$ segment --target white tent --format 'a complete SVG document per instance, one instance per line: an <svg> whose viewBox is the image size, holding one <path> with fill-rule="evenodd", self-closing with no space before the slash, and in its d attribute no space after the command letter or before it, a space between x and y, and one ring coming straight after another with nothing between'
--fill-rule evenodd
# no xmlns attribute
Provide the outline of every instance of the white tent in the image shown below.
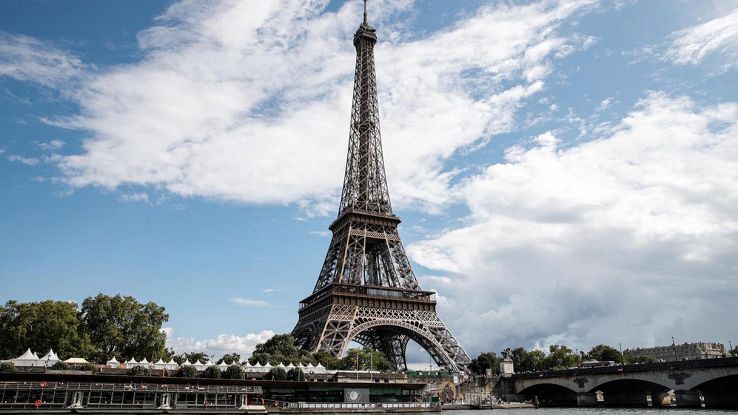
<svg viewBox="0 0 738 415"><path fill-rule="evenodd" d="M53 350L54 349L50 349L48 353L39 359L39 363L42 365L49 367L60 361L59 357L58 356Z"/></svg>
<svg viewBox="0 0 738 415"><path fill-rule="evenodd" d="M151 364L145 357L139 362L139 366L141 366L145 368L149 368Z"/></svg>
<svg viewBox="0 0 738 415"><path fill-rule="evenodd" d="M178 369L179 365L174 361L171 358L169 361L165 363L165 369L170 370L174 370Z"/></svg>
<svg viewBox="0 0 738 415"><path fill-rule="evenodd" d="M114 357L108 361L107 360L106 365L111 368L119 368L121 363Z"/></svg>
<svg viewBox="0 0 738 415"><path fill-rule="evenodd" d="M73 357L64 361L64 363L66 363L70 365L76 365L87 364L89 363L86 359L77 357Z"/></svg>
<svg viewBox="0 0 738 415"><path fill-rule="evenodd" d="M125 363L126 368L130 368L128 369L135 367L139 365L134 356L131 359L125 362Z"/></svg>
<svg viewBox="0 0 738 415"><path fill-rule="evenodd" d="M39 362L39 358L36 354L31 352L30 348L20 356L16 358L11 360L15 366L21 367L36 366L42 366L44 363Z"/></svg>
<svg viewBox="0 0 738 415"><path fill-rule="evenodd" d="M206 367L212 366L215 364L211 361L207 361L205 364Z"/></svg>
<svg viewBox="0 0 738 415"><path fill-rule="evenodd" d="M181 366L193 366L193 365L189 360L185 360Z"/></svg>
<svg viewBox="0 0 738 415"><path fill-rule="evenodd" d="M223 360L218 366L218 367L221 371L225 371L229 366Z"/></svg>
<svg viewBox="0 0 738 415"><path fill-rule="evenodd" d="M308 364L305 368L305 372L308 373L313 373L315 372L315 368L312 363L308 363Z"/></svg>
<svg viewBox="0 0 738 415"><path fill-rule="evenodd" d="M206 366L202 361L198 360L194 365L197 371L203 371L204 370Z"/></svg>
<svg viewBox="0 0 738 415"><path fill-rule="evenodd" d="M153 363L153 368L158 369L166 369L166 363L160 358L157 362Z"/></svg>
<svg viewBox="0 0 738 415"><path fill-rule="evenodd" d="M325 367L320 363L318 363L318 364L315 368L315 373L325 373L326 371Z"/></svg>

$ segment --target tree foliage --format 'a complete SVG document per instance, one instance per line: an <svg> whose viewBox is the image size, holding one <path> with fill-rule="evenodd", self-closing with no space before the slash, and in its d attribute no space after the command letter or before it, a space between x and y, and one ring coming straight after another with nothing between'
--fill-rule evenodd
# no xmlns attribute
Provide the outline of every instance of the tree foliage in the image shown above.
<svg viewBox="0 0 738 415"><path fill-rule="evenodd" d="M245 379L245 374L243 368L238 364L232 364L222 373L222 377L226 379Z"/></svg>
<svg viewBox="0 0 738 415"><path fill-rule="evenodd" d="M488 369L491 369L492 374L499 374L499 359L495 352L482 352L477 358L473 359L468 368L475 374L485 376Z"/></svg>
<svg viewBox="0 0 738 415"><path fill-rule="evenodd" d="M230 353L222 356L216 363L216 364L220 364L224 362L228 365L231 365L235 363L239 363L241 358L240 354L236 353Z"/></svg>
<svg viewBox="0 0 738 415"><path fill-rule="evenodd" d="M311 363L316 364L321 363L326 369L330 370L334 370L341 369L343 363L341 359L332 355L330 352L324 351L314 353L312 357L316 361Z"/></svg>
<svg viewBox="0 0 738 415"><path fill-rule="evenodd" d="M81 310L82 314L82 321L89 335L90 340L97 350L93 358L102 364L114 355L133 357L139 360L145 357L155 360L165 356L165 345L166 335L161 332L162 324L167 321L169 317L164 308L153 302L139 303L134 297L117 295L111 296L99 294L94 297L89 297L83 301Z"/></svg>
<svg viewBox="0 0 738 415"><path fill-rule="evenodd" d="M286 379L292 381L303 381L305 380L305 376L303 372L300 368L291 368L286 374Z"/></svg>
<svg viewBox="0 0 738 415"><path fill-rule="evenodd" d="M652 356L638 355L626 355L623 360L625 364L642 364L651 363L655 362L655 360Z"/></svg>
<svg viewBox="0 0 738 415"><path fill-rule="evenodd" d="M203 363L207 363L210 359L206 353L202 352L191 352L187 353L184 353L180 355L173 356L173 360L180 365L188 361L194 364L199 361Z"/></svg>
<svg viewBox="0 0 738 415"><path fill-rule="evenodd" d="M128 371L128 375L133 376L150 376L150 371L148 368L141 366L137 366L130 368Z"/></svg>
<svg viewBox="0 0 738 415"><path fill-rule="evenodd" d="M595 346L587 353L587 357L594 360L601 361L613 361L617 363L623 363L623 357L620 351L608 345L602 344Z"/></svg>
<svg viewBox="0 0 738 415"><path fill-rule="evenodd" d="M69 365L66 363L62 361L58 361L60 362L57 362L53 365L51 367L52 370L69 370Z"/></svg>
<svg viewBox="0 0 738 415"><path fill-rule="evenodd" d="M287 376L287 375L284 369L280 368L273 368L265 375L264 379L269 380L286 380Z"/></svg>
<svg viewBox="0 0 738 415"><path fill-rule="evenodd" d="M70 302L48 300L39 302L21 303L14 301L8 301L4 306L0 307L0 359L8 359L16 357L28 348L43 353L53 348L61 358L65 359L72 356L88 356L93 350L88 336L85 329L80 320L80 313L75 304Z"/></svg>
<svg viewBox="0 0 738 415"><path fill-rule="evenodd" d="M265 342L257 345L252 355L249 359L249 363L253 365L257 363L264 365L267 363L274 365L281 363L287 364L291 363L296 364L303 362L311 362L314 360L309 352L304 350L298 349L295 345L295 340L290 334L279 334L272 337Z"/></svg>
<svg viewBox="0 0 738 415"><path fill-rule="evenodd" d="M219 368L217 366L213 365L208 367L201 373L200 377L204 378L217 379L221 377L221 372Z"/></svg>
<svg viewBox="0 0 738 415"><path fill-rule="evenodd" d="M549 348L549 353L544 360L544 365L545 369L552 370L550 369L556 370L572 368L578 366L581 362L581 357L573 352L571 349L563 345L551 345Z"/></svg>
<svg viewBox="0 0 738 415"><path fill-rule="evenodd" d="M177 370L176 375L177 377L188 378L193 378L197 376L197 371L195 367L190 365L185 365L187 366L182 366Z"/></svg>
<svg viewBox="0 0 738 415"><path fill-rule="evenodd" d="M342 359L342 369L349 370L371 370L388 371L392 369L392 365L383 354L372 349L366 347L362 349L357 348L349 349L347 356Z"/></svg>
<svg viewBox="0 0 738 415"><path fill-rule="evenodd" d="M15 372L16 368L13 362L0 362L0 373L4 373Z"/></svg>

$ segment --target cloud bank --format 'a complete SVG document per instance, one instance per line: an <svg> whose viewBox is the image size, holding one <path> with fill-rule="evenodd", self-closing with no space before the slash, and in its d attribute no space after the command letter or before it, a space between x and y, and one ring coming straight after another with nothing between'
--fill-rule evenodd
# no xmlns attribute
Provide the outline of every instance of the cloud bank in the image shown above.
<svg viewBox="0 0 738 415"><path fill-rule="evenodd" d="M491 165L483 172L464 181L463 198L472 212L467 225L413 245L408 248L415 262L449 277L429 279L446 297L440 303L441 312L472 350L485 350L490 345L542 345L558 342L585 346L603 343L630 345L663 343L673 335L682 340L716 340L713 335L738 330L738 323L725 317L734 311L732 298L737 295L738 218L735 212L738 195L738 103L701 106L690 99L651 92L621 123L602 137L564 149L552 133L541 134L528 145L508 148L505 162Z"/></svg>

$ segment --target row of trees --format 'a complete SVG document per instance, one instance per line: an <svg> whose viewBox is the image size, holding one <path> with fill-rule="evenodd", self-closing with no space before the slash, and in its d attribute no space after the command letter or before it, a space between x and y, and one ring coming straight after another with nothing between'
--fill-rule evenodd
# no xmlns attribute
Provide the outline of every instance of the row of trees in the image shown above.
<svg viewBox="0 0 738 415"><path fill-rule="evenodd" d="M99 294L95 296L86 298L81 305L71 302L49 300L40 302L22 303L11 301L0 307L0 359L10 359L22 353L27 348L43 353L53 348L62 359L75 356L102 363L114 356L156 359L173 357L174 352L165 348L166 335L160 331L163 324L169 319L165 309L153 302L141 303L129 296Z"/></svg>
<svg viewBox="0 0 738 415"><path fill-rule="evenodd" d="M550 370L557 370L575 367L585 360L610 361L621 364L649 363L654 361L652 357L623 355L619 350L607 345L602 344L593 347L588 353L581 352L578 354L568 347L561 345L551 345L547 354L542 350L535 349L529 351L522 347L506 349L500 353L502 358L509 358L513 361L516 372L530 372ZM500 357L494 352L484 352L471 362L470 369L474 374L485 375L488 368L494 374L499 374L499 367ZM731 351L731 355L738 356L738 345L735 352Z"/></svg>
<svg viewBox="0 0 738 415"><path fill-rule="evenodd" d="M371 369L383 371L392 369L392 365L383 354L369 348L357 349L350 349L345 357L341 358L336 357L327 352L310 353L295 346L295 340L290 334L277 334L262 344L258 344L248 361L253 365L257 363L264 365L268 363L275 365L282 363L287 364L291 363L295 365L300 364L306 365L310 363L314 365L321 364L330 370L367 370Z"/></svg>

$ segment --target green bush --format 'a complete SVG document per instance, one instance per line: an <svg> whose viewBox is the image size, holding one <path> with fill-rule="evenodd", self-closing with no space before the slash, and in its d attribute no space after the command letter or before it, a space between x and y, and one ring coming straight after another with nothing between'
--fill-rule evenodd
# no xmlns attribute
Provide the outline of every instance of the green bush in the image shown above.
<svg viewBox="0 0 738 415"><path fill-rule="evenodd" d="M266 375L264 379L269 380L286 380L287 376L287 375L284 369L280 368L272 368Z"/></svg>
<svg viewBox="0 0 738 415"><path fill-rule="evenodd" d="M62 361L58 361L53 365L51 367L52 370L69 370L69 365L66 363Z"/></svg>
<svg viewBox="0 0 738 415"><path fill-rule="evenodd" d="M286 376L287 380L294 381L303 381L305 380L305 376L303 372L300 368L291 368L286 374Z"/></svg>
<svg viewBox="0 0 738 415"><path fill-rule="evenodd" d="M16 372L16 368L13 362L1 362L0 365L0 373Z"/></svg>
<svg viewBox="0 0 738 415"><path fill-rule="evenodd" d="M226 379L244 379L245 375L244 371L239 364L232 364L222 373L222 377Z"/></svg>
<svg viewBox="0 0 738 415"><path fill-rule="evenodd" d="M94 364L90 363L85 363L80 366L79 369L83 371L88 371L93 372L96 370L96 366Z"/></svg>
<svg viewBox="0 0 738 415"><path fill-rule="evenodd" d="M201 373L200 377L204 378L217 379L221 377L221 373L220 369L216 366L209 366Z"/></svg>
<svg viewBox="0 0 738 415"><path fill-rule="evenodd" d="M140 366L136 366L134 367L129 369L128 371L128 375L131 376L150 376L150 370L147 368Z"/></svg>
<svg viewBox="0 0 738 415"><path fill-rule="evenodd" d="M186 366L181 366L177 372L176 376L179 377L189 378L193 378L197 376L197 371L194 366L188 365Z"/></svg>

